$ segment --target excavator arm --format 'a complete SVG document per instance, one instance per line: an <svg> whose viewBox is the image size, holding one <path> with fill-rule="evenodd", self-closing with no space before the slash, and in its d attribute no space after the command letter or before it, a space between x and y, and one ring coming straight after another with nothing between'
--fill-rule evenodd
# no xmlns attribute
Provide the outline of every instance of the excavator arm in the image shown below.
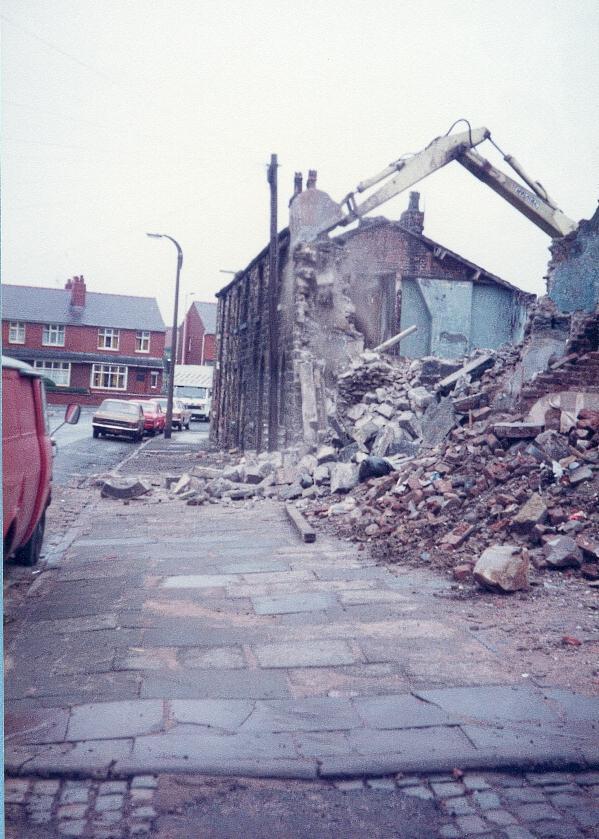
<svg viewBox="0 0 599 839"><path fill-rule="evenodd" d="M455 159L476 177L496 192L550 236L555 238L565 236L577 227L576 223L565 215L549 197L541 184L529 178L518 162L511 155L503 155L504 160L510 165L531 189L526 188L499 170L473 149L492 136L490 131L484 127L457 134L449 134L435 139L422 151L408 158L400 158L376 175L358 184L356 191L348 194L342 201L342 212L339 218L319 232L327 232L338 226L351 223ZM379 182L388 179L385 184L358 205L354 194L364 192Z"/></svg>

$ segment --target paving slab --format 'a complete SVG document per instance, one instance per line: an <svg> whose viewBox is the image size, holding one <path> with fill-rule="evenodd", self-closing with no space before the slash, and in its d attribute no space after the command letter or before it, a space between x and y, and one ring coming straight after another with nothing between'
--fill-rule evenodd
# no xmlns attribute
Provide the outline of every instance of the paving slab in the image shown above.
<svg viewBox="0 0 599 839"><path fill-rule="evenodd" d="M345 665L357 663L360 659L353 653L347 641L337 640L322 640L309 643L285 643L254 645L252 649L261 667L272 668L312 667Z"/></svg>
<svg viewBox="0 0 599 839"><path fill-rule="evenodd" d="M36 744L62 742L65 738L69 716L69 710L61 707L52 709L42 709L23 712L6 711L4 721L4 728L5 742L9 743Z"/></svg>
<svg viewBox="0 0 599 839"><path fill-rule="evenodd" d="M287 698L291 695L284 673L270 670L197 670L178 674L157 672L145 674L142 681L141 698L191 699L198 698L249 699L268 699Z"/></svg>
<svg viewBox="0 0 599 839"><path fill-rule="evenodd" d="M243 724L242 731L270 732L299 731L325 732L329 731L354 729L362 726L362 722L349 699L325 697L327 698L312 698L300 700L286 700L270 702L257 702L255 708Z"/></svg>
<svg viewBox="0 0 599 839"><path fill-rule="evenodd" d="M93 703L74 707L71 712L66 739L72 741L109 739L121 737L133 737L137 735L154 733L164 728L164 710L163 701L138 699L131 701Z"/></svg>
<svg viewBox="0 0 599 839"><path fill-rule="evenodd" d="M262 615L325 610L335 606L337 602L334 595L321 592L300 593L270 597L252 597L253 607L257 614Z"/></svg>
<svg viewBox="0 0 599 839"><path fill-rule="evenodd" d="M411 695L389 695L355 699L353 704L367 726L374 729L412 728L436 726L441 725L458 725L458 718L432 703L426 702Z"/></svg>
<svg viewBox="0 0 599 839"><path fill-rule="evenodd" d="M542 691L524 687L495 685L491 687L479 687L474 691L468 688L455 688L433 691L420 691L415 693L419 698L434 704L463 719L472 718L491 722L502 721L535 721L544 723L557 721L557 715L545 699Z"/></svg>
<svg viewBox="0 0 599 839"><path fill-rule="evenodd" d="M173 700L169 703L171 718L174 723L199 725L227 730L234 730L239 728L251 715L255 707L256 702L240 700L206 699L204 700Z"/></svg>
<svg viewBox="0 0 599 839"><path fill-rule="evenodd" d="M162 588L192 588L215 588L224 587L233 583L242 581L242 578L232 574L220 574L215 575L181 575L166 577L162 583Z"/></svg>

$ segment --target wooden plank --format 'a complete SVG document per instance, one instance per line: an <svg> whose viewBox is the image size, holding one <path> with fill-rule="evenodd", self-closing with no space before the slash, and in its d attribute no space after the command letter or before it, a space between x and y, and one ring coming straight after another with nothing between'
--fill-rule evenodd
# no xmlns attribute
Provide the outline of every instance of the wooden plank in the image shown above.
<svg viewBox="0 0 599 839"><path fill-rule="evenodd" d="M316 541L316 532L306 520L300 511L291 503L287 503L285 506L286 512L288 517L298 532L303 541L307 543L312 543Z"/></svg>

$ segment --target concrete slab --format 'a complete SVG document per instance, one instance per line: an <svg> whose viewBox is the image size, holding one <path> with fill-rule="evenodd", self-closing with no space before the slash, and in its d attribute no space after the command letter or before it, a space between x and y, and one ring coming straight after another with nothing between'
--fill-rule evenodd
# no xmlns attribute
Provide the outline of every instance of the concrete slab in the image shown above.
<svg viewBox="0 0 599 839"><path fill-rule="evenodd" d="M53 709L42 709L23 712L6 711L4 721L5 743L26 744L38 744L62 742L65 738L69 716L69 710L65 708L57 708Z"/></svg>
<svg viewBox="0 0 599 839"><path fill-rule="evenodd" d="M428 691L416 691L417 696L440 707L463 720L469 718L491 722L504 721L522 721L555 722L557 717L541 691L517 686L499 686L468 688L456 688Z"/></svg>
<svg viewBox="0 0 599 839"><path fill-rule="evenodd" d="M362 755L389 754L403 754L421 759L425 756L436 757L449 757L453 752L460 753L469 749L474 753L474 747L460 728L443 726L438 727L383 730L365 728L352 731L348 733L349 741L354 751Z"/></svg>
<svg viewBox="0 0 599 839"><path fill-rule="evenodd" d="M242 578L232 574L218 574L216 575L181 575L166 577L162 583L162 587L168 589L174 588L178 589L197 588L195 589L208 588L220 588L242 580Z"/></svg>
<svg viewBox="0 0 599 839"><path fill-rule="evenodd" d="M59 773L81 773L86 774L107 773L114 762L128 757L131 753L134 740L128 739L105 740L36 747L38 751L26 764L26 772L32 774Z"/></svg>
<svg viewBox="0 0 599 839"><path fill-rule="evenodd" d="M307 643L289 643L254 645L252 649L261 667L269 668L317 667L353 664L359 660L345 641L330 640L323 640Z"/></svg>
<svg viewBox="0 0 599 839"><path fill-rule="evenodd" d="M72 708L66 739L72 741L111 739L121 737L132 737L142 734L148 734L160 731L164 726L164 707L162 701L137 699L130 701L93 703Z"/></svg>
<svg viewBox="0 0 599 839"><path fill-rule="evenodd" d="M242 650L240 646L229 646L225 647L202 647L187 649L181 653L180 658L182 667L202 669L236 669L243 668L247 666Z"/></svg>
<svg viewBox="0 0 599 839"><path fill-rule="evenodd" d="M379 729L414 728L444 725L457 725L458 721L456 717L435 705L421 700L409 694L357 698L352 702L368 728Z"/></svg>
<svg viewBox="0 0 599 839"><path fill-rule="evenodd" d="M586 766L585 757L580 742L566 737L561 738L554 735L547 736L542 730L486 727L481 726L463 725L462 730L481 754L485 755L488 760L496 762L497 766L507 766L532 768L538 766L561 768L566 765Z"/></svg>
<svg viewBox="0 0 599 839"><path fill-rule="evenodd" d="M136 738L131 756L133 760L149 761L158 760L167 770L171 760L192 760L222 764L230 760L254 761L280 759L292 760L299 757L290 734L273 734L268 737L250 734L216 734L200 731L196 737L187 735L164 734L145 736Z"/></svg>
<svg viewBox="0 0 599 839"><path fill-rule="evenodd" d="M238 561L230 562L225 561L219 570L224 574L255 574L279 572L283 572L289 570L289 564L282 560L278 561L273 559L251 560L240 558Z"/></svg>
<svg viewBox="0 0 599 839"><path fill-rule="evenodd" d="M405 594L392 590L379 589L367 590L356 590L340 592L338 596L343 605L351 605L387 603L395 603L408 606L413 602L411 598Z"/></svg>
<svg viewBox="0 0 599 839"><path fill-rule="evenodd" d="M588 697L563 689L549 688L542 691L544 697L550 700L552 705L556 708L560 716L568 721L589 721L598 725L598 733L599 731L599 697Z"/></svg>
<svg viewBox="0 0 599 839"><path fill-rule="evenodd" d="M249 731L261 732L306 731L320 732L348 730L362 726L362 722L348 699L342 699L326 697L297 700L286 700L270 702L257 702L255 708L242 727L242 732Z"/></svg>
<svg viewBox="0 0 599 839"><path fill-rule="evenodd" d="M41 620L36 622L36 630L45 635L89 632L107 629L108 630L115 629L119 624L116 613L108 613L72 618L65 618L61 620Z"/></svg>
<svg viewBox="0 0 599 839"><path fill-rule="evenodd" d="M142 682L141 694L143 698L188 699L214 698L233 699L276 699L289 697L289 688L284 674L276 671L262 670L204 670L178 674L156 672L146 675Z"/></svg>
<svg viewBox="0 0 599 839"><path fill-rule="evenodd" d="M233 731L239 728L248 718L255 707L255 703L241 700L173 700L169 703L172 720L179 724L189 724L205 726Z"/></svg>
<svg viewBox="0 0 599 839"><path fill-rule="evenodd" d="M252 597L253 606L256 613L262 615L325 610L336 605L337 601L334 595L322 592L307 592L273 597Z"/></svg>
<svg viewBox="0 0 599 839"><path fill-rule="evenodd" d="M306 757L311 757L319 760L325 758L335 758L344 759L352 753L346 732L336 731L300 731L293 734L293 741L300 754Z"/></svg>

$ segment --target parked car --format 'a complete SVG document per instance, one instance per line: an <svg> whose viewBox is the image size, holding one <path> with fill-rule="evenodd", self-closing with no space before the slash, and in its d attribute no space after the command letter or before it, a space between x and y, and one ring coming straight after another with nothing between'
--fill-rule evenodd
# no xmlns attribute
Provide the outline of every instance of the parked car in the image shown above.
<svg viewBox="0 0 599 839"><path fill-rule="evenodd" d="M44 535L46 510L51 501L52 462L52 442L47 422L45 392L39 371L22 362L2 356L3 508L3 543L5 560L14 555L21 564L32 566L38 562ZM78 422L80 414L80 405L71 404L66 407L64 422L71 424Z"/></svg>
<svg viewBox="0 0 599 839"><path fill-rule="evenodd" d="M144 416L141 406L127 401L109 398L103 401L93 416L92 421L93 437L97 439L100 435L127 436L135 442L142 440L144 429Z"/></svg>
<svg viewBox="0 0 599 839"><path fill-rule="evenodd" d="M172 423L172 427L180 430L190 428L191 412L180 399L173 399ZM159 402L165 415L166 415L167 405L167 398L160 398L153 401Z"/></svg>
<svg viewBox="0 0 599 839"><path fill-rule="evenodd" d="M165 416L157 398L150 400L129 400L131 404L139 405L142 409L144 417L144 432L151 436L162 433L165 427Z"/></svg>

